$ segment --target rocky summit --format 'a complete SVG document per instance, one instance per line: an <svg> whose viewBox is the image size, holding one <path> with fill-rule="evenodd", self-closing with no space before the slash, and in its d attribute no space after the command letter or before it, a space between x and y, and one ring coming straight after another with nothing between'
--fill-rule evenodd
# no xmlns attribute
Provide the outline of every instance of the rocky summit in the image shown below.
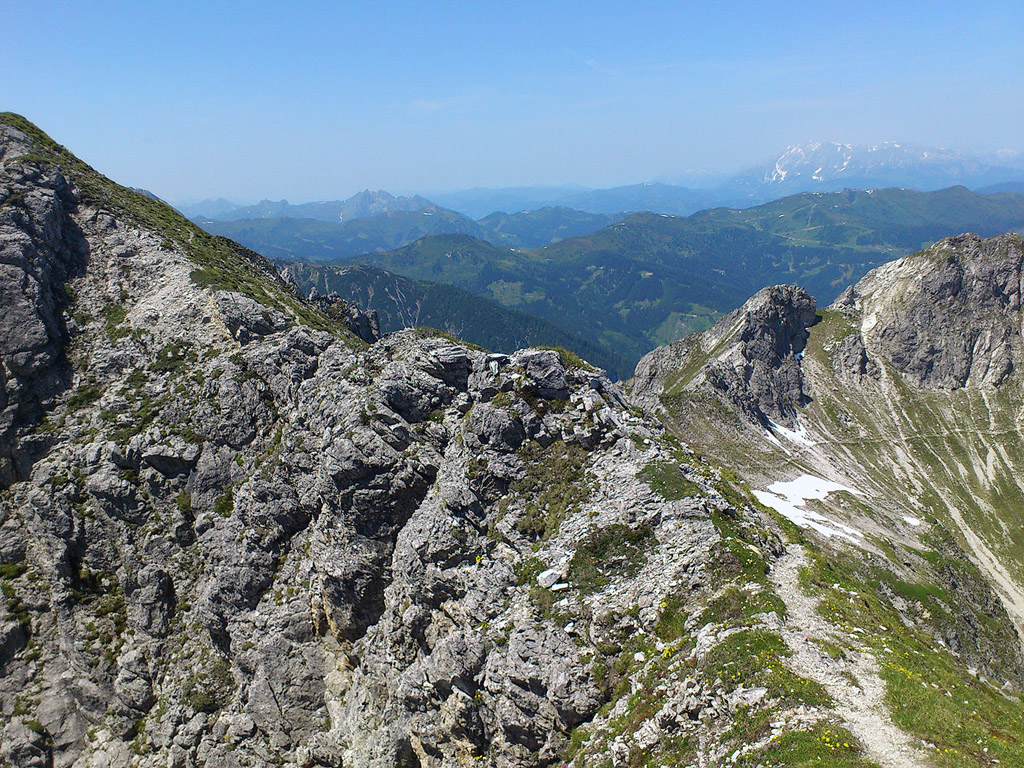
<svg viewBox="0 0 1024 768"><path fill-rule="evenodd" d="M1024 669L1015 596L1020 577L1019 413L1021 238L956 238L875 271L824 312L801 288L767 288L709 331L649 354L626 389L570 352L545 348L496 355L433 331L409 329L381 337L377 320L334 296L304 298L258 254L202 231L159 201L112 183L19 116L4 114L0 127L0 763L21 767L463 766L878 766L1022 764Z"/></svg>

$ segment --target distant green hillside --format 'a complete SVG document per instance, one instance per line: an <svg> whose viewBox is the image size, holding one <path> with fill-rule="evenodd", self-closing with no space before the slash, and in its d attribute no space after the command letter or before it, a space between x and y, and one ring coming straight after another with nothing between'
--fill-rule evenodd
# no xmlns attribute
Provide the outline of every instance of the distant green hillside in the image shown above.
<svg viewBox="0 0 1024 768"><path fill-rule="evenodd" d="M767 284L799 283L825 304L874 267L947 235L971 231L986 237L1024 226L1024 194L974 194L961 186L927 193L899 189L800 194L745 210L715 209L684 218L642 213L587 236L568 239L536 251L512 251L461 235L430 236L393 252L363 255L357 260L416 279L450 284L540 316L634 362L655 346L703 328Z"/></svg>
<svg viewBox="0 0 1024 768"><path fill-rule="evenodd" d="M532 248L541 247L568 238L589 234L626 218L627 213L590 213L565 207L545 207L539 209L509 213L497 212L480 219L477 223L486 233L483 239L494 244L515 248Z"/></svg>
<svg viewBox="0 0 1024 768"><path fill-rule="evenodd" d="M464 233L482 237L485 233L476 223L460 214L434 206L415 211L395 211L341 223L312 219L286 218L249 219L234 221L204 221L200 225L210 233L228 237L270 258L328 261L341 259L361 254L395 249L429 234L442 233Z"/></svg>
<svg viewBox="0 0 1024 768"><path fill-rule="evenodd" d="M411 327L431 327L441 329L492 351L509 352L528 346L559 346L571 350L593 364L614 372L629 371L632 363L613 351L598 346L545 320L521 311L507 308L496 302L449 285L413 280L377 268L358 265L320 265L292 262L279 263L296 282L303 296L315 287L322 295L334 292L364 308L377 311L383 331L389 332Z"/></svg>
<svg viewBox="0 0 1024 768"><path fill-rule="evenodd" d="M284 216L220 221L203 220L199 223L210 233L229 237L272 258L335 261L362 254L390 250L404 246L430 234L468 234L486 241L512 248L532 248L544 246L565 238L592 233L625 218L627 214L593 214L566 208L544 208L513 213L494 213L476 222L458 213L428 203L425 207L414 211L394 211L343 221L324 221L323 217L297 218Z"/></svg>

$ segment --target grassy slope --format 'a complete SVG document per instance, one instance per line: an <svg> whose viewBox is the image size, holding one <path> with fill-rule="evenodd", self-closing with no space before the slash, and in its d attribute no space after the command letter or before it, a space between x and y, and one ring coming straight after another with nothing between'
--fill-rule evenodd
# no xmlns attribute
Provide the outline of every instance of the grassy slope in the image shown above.
<svg viewBox="0 0 1024 768"><path fill-rule="evenodd" d="M879 498L897 500L910 516L923 516L959 532L965 547L979 558L988 559L987 551L1022 593L1024 582L1024 492L1018 481L1024 474L1024 424L1021 420L1021 404L1024 393L1019 376L1014 376L997 389L981 390L927 391L908 386L896 371L886 370L884 390L869 384L852 385L837 379L831 372L827 353L838 338L851 331L844 317L833 316L813 329L807 350L808 370L814 378L816 396L806 409L806 418L824 437L830 451L848 466L859 467L864 480Z"/></svg>
<svg viewBox="0 0 1024 768"><path fill-rule="evenodd" d="M1018 481L1024 474L1023 385L1014 377L997 390L924 391L909 386L893 371L884 371L882 382L844 380L832 370L831 353L838 341L854 331L850 318L827 310L811 332L803 368L810 381L814 400L801 412L801 420L821 442L812 450L786 444L789 454L778 449L741 423L729 407L706 395L685 392L682 387L708 357L701 353L669 380L672 392L662 398L672 430L714 461L736 468L756 488L806 472L829 477L837 471L864 496L834 495L812 507L833 519L850 520L867 533L866 549L836 550L789 526L790 535L811 550L811 566L801 575L805 589L822 600L819 611L855 647L867 647L877 658L886 689L886 702L896 726L927 743L934 764L956 767L1024 764L1024 704L999 689L1006 678L1021 686L1020 640L1005 609L1008 597L998 584L1003 579L1018 591L1024 582L1024 494ZM986 583L1004 593L1002 604L984 587ZM925 522L916 528L903 522L904 514ZM980 662L983 676L976 677L967 668Z"/></svg>
<svg viewBox="0 0 1024 768"><path fill-rule="evenodd" d="M819 613L835 627L840 641L833 652L841 656L848 649L867 649L876 657L886 689L885 703L896 726L925 743L933 764L959 768L993 766L993 757L1006 765L1024 764L1024 706L1019 698L1001 691L1002 676L989 680L971 673L963 656L955 652L957 638L975 638L974 656L987 655L990 675L1016 676L1008 649L1020 643L999 603L993 604L982 586L986 577L967 557L955 538L959 529L944 506L932 506L927 527L919 539L908 538L905 532L890 537L868 534L870 552L834 549L787 524L790 541L802 543L811 554L810 565L800 576L805 590L820 600ZM689 394L665 397L672 430L713 461L734 467L760 488L770 479L822 471L800 455L786 456L762 440L738 437L743 427L729 409L713 400ZM912 485L894 468L898 462L886 437L848 436L830 454L837 465L848 469L863 461L865 472L850 483L870 495L859 511L884 520L922 513L909 503ZM940 473L938 481L923 488L926 503L941 492L965 499L971 491ZM824 514L841 520L852 499L843 493L813 507ZM844 397L840 392L816 402L802 416L817 427L814 407L831 408ZM1009 540L998 551L1003 557L1020 558ZM955 437L940 444L952 452L966 450ZM927 453L939 449L935 433L923 441ZM982 510L968 506L964 516L973 519L984 517ZM870 406L862 401L850 415ZM1012 521L1013 512L1002 519Z"/></svg>
<svg viewBox="0 0 1024 768"><path fill-rule="evenodd" d="M268 306L276 307L292 317L312 327L330 331L355 342L355 337L341 324L303 303L278 279L272 265L256 253L225 238L209 234L178 213L167 204L115 183L84 163L22 116L12 113L0 113L0 121L25 133L34 144L34 151L7 162L58 168L76 188L82 202L161 235L166 249L178 248L198 266L192 278L199 285L241 292Z"/></svg>

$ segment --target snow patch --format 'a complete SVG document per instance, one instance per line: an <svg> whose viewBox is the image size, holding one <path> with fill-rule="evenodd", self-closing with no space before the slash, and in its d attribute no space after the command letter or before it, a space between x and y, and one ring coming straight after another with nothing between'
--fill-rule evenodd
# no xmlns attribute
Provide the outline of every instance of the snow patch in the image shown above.
<svg viewBox="0 0 1024 768"><path fill-rule="evenodd" d="M903 516L903 520L908 524L912 526L919 526L923 523L921 520L910 516Z"/></svg>
<svg viewBox="0 0 1024 768"><path fill-rule="evenodd" d="M813 447L814 443L807 435L807 430L797 419L795 424L796 428L795 430L788 429L769 419L769 424L773 432L777 433L792 442L809 447Z"/></svg>
<svg viewBox="0 0 1024 768"><path fill-rule="evenodd" d="M759 502L777 511L800 527L812 529L827 537L838 536L858 544L863 538L863 534L854 528L834 521L812 510L803 508L803 504L809 500L822 500L831 493L845 491L860 496L860 491L833 482L805 474L792 481L786 482L775 482L764 491L752 491Z"/></svg>

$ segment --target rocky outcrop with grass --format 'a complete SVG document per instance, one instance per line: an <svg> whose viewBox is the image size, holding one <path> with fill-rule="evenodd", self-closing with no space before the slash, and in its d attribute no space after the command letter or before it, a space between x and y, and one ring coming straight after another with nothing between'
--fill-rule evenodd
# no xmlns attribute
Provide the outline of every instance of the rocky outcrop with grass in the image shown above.
<svg viewBox="0 0 1024 768"><path fill-rule="evenodd" d="M948 390L966 387L998 387L1024 358L1024 343L1021 338L1021 310L1024 291L1024 247L1020 236L1010 234L985 240L970 234L944 239L928 249L875 270L866 277L840 303L840 307L853 307L865 316L859 333L873 354L909 378L915 385L930 389Z"/></svg>
<svg viewBox="0 0 1024 768"><path fill-rule="evenodd" d="M722 318L708 331L688 337L648 353L637 366L631 389L635 398L653 407L660 395L702 390L713 393L734 406L748 419L766 425L770 421L791 426L799 408L809 399L800 372L799 359L806 343L809 328L815 321L816 301L804 290L794 286L772 286L760 291L740 308Z"/></svg>
<svg viewBox="0 0 1024 768"><path fill-rule="evenodd" d="M733 469L688 447L700 437L631 404L605 374L565 350L535 349L495 355L434 331L410 330L381 338L374 319L335 297L301 299L260 255L201 231L158 201L106 180L18 115L1 115L0 137L0 763L20 766L234 767L655 765L896 764L869 734L873 717L899 738L900 755L927 753L937 738L883 695L933 708L963 701L990 730L969 727L951 743L962 753L1016 759L1015 690L990 683L995 670L1013 674L1012 660L967 672L979 652L998 655L1009 631L992 593L953 538L900 554L935 579L921 584L880 544L867 556L814 539L758 503ZM707 389L658 390L672 404L681 392L718 393L742 412L782 422L816 403L791 372L815 347L813 300L794 288L765 291L709 343ZM866 687L853 708L837 699L851 678ZM969 592L968 608L951 599Z"/></svg>
<svg viewBox="0 0 1024 768"><path fill-rule="evenodd" d="M493 355L431 332L409 331L378 339L374 321L335 299L302 300L256 253L203 233L158 201L111 183L16 115L0 119L0 209L3 472L0 502L0 696L2 760L16 766L452 765L479 761L498 766L548 765L574 752L584 763L645 749L673 758L723 754L731 687L703 657L720 636L705 627L697 656L695 634L709 619L701 608L730 582L764 581L765 556L778 548L779 534L717 470L696 458L649 417L630 409L605 373L558 349ZM656 693L672 738L635 740L612 722L625 716L637 728L654 700L645 680L654 674L676 682ZM777 684L756 700L789 706L789 695Z"/></svg>

